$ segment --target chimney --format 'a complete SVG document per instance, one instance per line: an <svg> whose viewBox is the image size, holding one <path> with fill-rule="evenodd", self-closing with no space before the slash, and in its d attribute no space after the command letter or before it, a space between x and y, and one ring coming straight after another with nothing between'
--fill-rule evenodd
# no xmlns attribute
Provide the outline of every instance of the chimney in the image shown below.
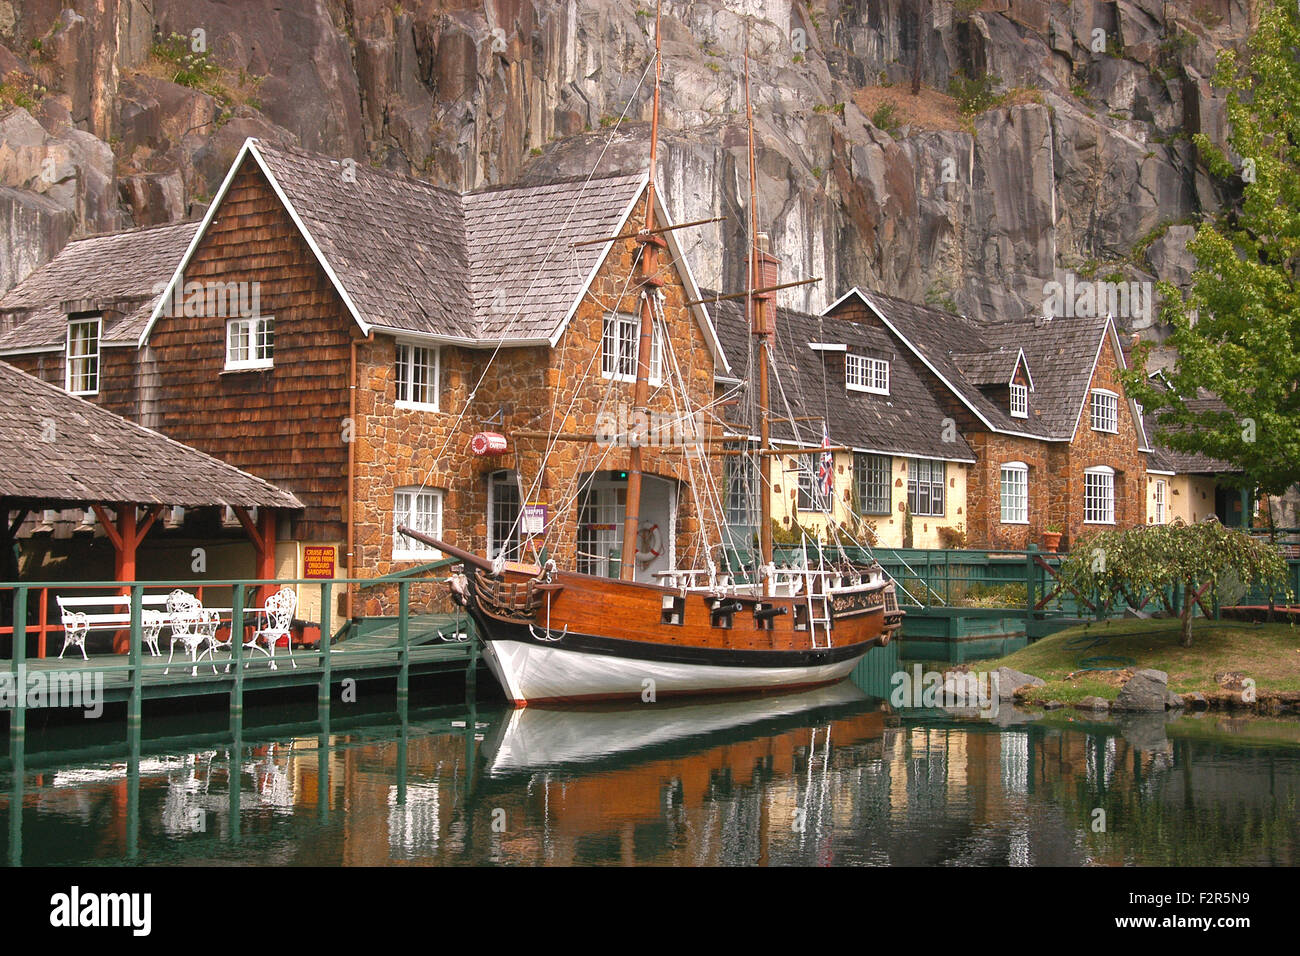
<svg viewBox="0 0 1300 956"><path fill-rule="evenodd" d="M771 245L770 236L766 233L759 233L757 238L758 256L758 267L755 287L759 289L766 289L779 284L779 260L769 252ZM764 299L770 299L774 298L774 293L768 292L758 296Z"/></svg>

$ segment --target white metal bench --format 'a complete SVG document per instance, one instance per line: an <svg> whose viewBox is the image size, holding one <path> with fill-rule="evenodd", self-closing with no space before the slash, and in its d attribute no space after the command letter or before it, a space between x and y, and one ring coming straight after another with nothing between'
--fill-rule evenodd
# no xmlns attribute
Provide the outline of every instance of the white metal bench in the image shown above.
<svg viewBox="0 0 1300 956"><path fill-rule="evenodd" d="M86 661L85 639L91 630L120 630L131 626L131 595L106 594L89 597L56 597L65 631L63 648L58 656L61 660L69 646L78 646ZM160 595L142 595L142 637L145 644L149 645L153 656L160 656L158 641L161 629L166 623L166 615L157 609L166 605L167 597Z"/></svg>

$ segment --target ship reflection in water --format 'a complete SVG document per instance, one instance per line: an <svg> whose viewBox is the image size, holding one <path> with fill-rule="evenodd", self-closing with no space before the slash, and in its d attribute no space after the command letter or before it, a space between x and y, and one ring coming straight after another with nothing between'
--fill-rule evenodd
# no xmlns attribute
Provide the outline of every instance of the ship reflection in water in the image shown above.
<svg viewBox="0 0 1300 956"><path fill-rule="evenodd" d="M146 743L133 762L116 751L93 753L82 734L76 751L27 749L0 765L0 838L10 864L72 863L471 864L846 865L1295 864L1300 846L1300 723L1212 718L1106 723L1004 714L1000 723L934 712L900 713L846 682L827 688L758 697L519 710L413 712L405 723L379 718L260 737L256 730L188 750Z"/></svg>

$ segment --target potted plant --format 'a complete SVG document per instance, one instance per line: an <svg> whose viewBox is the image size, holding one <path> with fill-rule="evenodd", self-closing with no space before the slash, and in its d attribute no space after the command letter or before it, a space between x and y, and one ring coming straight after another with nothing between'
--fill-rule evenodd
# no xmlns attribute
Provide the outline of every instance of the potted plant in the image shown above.
<svg viewBox="0 0 1300 956"><path fill-rule="evenodd" d="M1043 540L1044 550L1050 553L1056 553L1058 549L1063 533L1063 526L1059 523L1049 523L1043 534Z"/></svg>

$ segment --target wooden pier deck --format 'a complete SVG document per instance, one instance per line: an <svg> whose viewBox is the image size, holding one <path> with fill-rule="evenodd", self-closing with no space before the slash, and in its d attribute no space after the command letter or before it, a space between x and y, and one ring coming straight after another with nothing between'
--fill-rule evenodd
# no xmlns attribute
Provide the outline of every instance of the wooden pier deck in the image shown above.
<svg viewBox="0 0 1300 956"><path fill-rule="evenodd" d="M230 652L222 651L197 663L197 670L180 648L169 665L165 650L161 657L143 656L141 661L140 688L144 700L232 693L240 681L243 693L297 686L319 686L326 672L333 685L343 680L397 679L404 667L397 622L391 622L332 644L327 666L318 648L299 648L290 655L282 648L276 650L276 670L262 653L244 651L241 671L236 673ZM449 615L417 615L409 617L406 668L409 675L443 672L464 672L478 660L469 633L464 641L454 639L453 634L464 633L464 622ZM84 679L97 680L102 674L102 703L129 700L134 680L128 655L93 655L86 661L74 650L63 658L28 658L24 663L29 682L37 675L83 675L83 680L74 683L85 687ZM27 711L41 708L28 703Z"/></svg>

